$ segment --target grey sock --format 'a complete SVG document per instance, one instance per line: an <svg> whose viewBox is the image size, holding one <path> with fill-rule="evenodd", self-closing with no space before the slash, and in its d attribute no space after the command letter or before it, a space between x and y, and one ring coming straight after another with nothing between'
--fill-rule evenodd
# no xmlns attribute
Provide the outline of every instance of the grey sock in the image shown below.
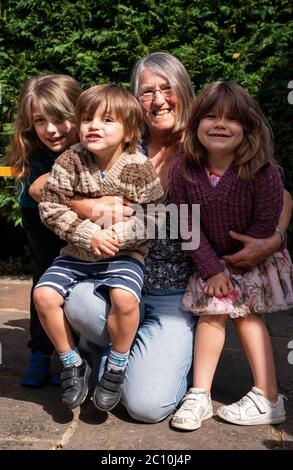
<svg viewBox="0 0 293 470"><path fill-rule="evenodd" d="M58 355L63 366L63 367L68 368L73 366L77 367L82 363L82 359L77 348L73 348L75 349L70 349L67 351Z"/></svg>
<svg viewBox="0 0 293 470"><path fill-rule="evenodd" d="M126 367L127 364L130 351L129 351L125 353L120 353L111 349L108 359L107 364L107 370L124 371Z"/></svg>

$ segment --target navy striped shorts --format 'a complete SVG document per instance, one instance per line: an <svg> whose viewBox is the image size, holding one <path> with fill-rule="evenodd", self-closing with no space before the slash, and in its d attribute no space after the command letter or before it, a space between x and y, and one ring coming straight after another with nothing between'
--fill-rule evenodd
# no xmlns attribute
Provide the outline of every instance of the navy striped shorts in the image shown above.
<svg viewBox="0 0 293 470"><path fill-rule="evenodd" d="M63 298L67 297L73 288L79 282L89 279L94 279L94 291L96 295L102 294L103 298L109 298L109 287L121 288L133 294L137 299L140 302L143 279L145 268L142 263L131 257L119 257L108 260L95 262L88 262L79 260L66 256L56 257L53 263L40 278L35 288L42 287L49 287L57 291Z"/></svg>

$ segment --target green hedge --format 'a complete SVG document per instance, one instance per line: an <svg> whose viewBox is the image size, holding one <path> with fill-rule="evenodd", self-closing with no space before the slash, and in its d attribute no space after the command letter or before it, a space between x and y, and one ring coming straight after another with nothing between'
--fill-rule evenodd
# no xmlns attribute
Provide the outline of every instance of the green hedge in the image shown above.
<svg viewBox="0 0 293 470"><path fill-rule="evenodd" d="M245 86L258 99L272 126L275 136L277 157L286 170L286 188L293 190L293 141L292 137L293 107L288 104L288 82L293 79L293 9L291 0L278 1L258 0L223 1L199 0L191 1L167 0L139 0L119 2L104 0L80 0L73 2L65 0L38 1L32 0L3 0L1 4L0 32L0 80L2 95L0 114L0 152L4 148L7 136L11 129L12 113L16 97L24 79L37 73L68 73L78 79L84 87L99 83L111 81L124 84L128 84L131 69L136 60L149 52L163 50L173 53L183 62L190 74L196 91L205 84L217 79L232 79Z"/></svg>

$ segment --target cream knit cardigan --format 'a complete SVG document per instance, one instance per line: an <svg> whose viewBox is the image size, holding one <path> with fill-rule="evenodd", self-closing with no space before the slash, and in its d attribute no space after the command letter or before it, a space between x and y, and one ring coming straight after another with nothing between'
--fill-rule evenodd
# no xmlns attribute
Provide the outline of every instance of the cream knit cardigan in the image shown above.
<svg viewBox="0 0 293 470"><path fill-rule="evenodd" d="M142 205L144 210L144 217L134 215L126 222L119 222L111 227L117 235L119 242L119 251L116 256L130 256L142 262L147 254L147 246L145 224L152 215L148 214L147 204L159 202L163 199L164 192L159 179L155 172L152 164L145 156L138 152L134 154L123 153L107 173L106 178L102 178L95 156L89 152L80 144L76 144L57 158L52 168L50 175L44 188L42 200L39 205L41 220L61 238L69 242L61 251L60 255L73 257L77 259L92 262L107 258L106 256L98 256L91 250L91 241L93 236L97 231L103 229L97 223L87 219L83 220L71 209L70 204L71 200L76 194L84 197L121 196L125 197L131 201Z"/></svg>

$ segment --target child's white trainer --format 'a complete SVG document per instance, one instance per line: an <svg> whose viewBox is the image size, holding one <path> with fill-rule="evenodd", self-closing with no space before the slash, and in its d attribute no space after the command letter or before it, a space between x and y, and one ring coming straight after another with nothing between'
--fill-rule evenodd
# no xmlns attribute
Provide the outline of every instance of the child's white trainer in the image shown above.
<svg viewBox="0 0 293 470"><path fill-rule="evenodd" d="M230 405L220 407L217 411L217 415L224 420L231 423L241 425L279 424L285 422L286 418L286 414L284 406L284 396L279 393L277 402L273 404L268 401L261 390L254 386L251 391L237 402Z"/></svg>
<svg viewBox="0 0 293 470"><path fill-rule="evenodd" d="M177 410L172 419L171 422L172 427L186 431L190 431L198 429L201 425L202 421L207 419L213 416L213 410L212 405L211 398L206 395L205 389L199 388L190 388L182 400L180 408Z"/></svg>

